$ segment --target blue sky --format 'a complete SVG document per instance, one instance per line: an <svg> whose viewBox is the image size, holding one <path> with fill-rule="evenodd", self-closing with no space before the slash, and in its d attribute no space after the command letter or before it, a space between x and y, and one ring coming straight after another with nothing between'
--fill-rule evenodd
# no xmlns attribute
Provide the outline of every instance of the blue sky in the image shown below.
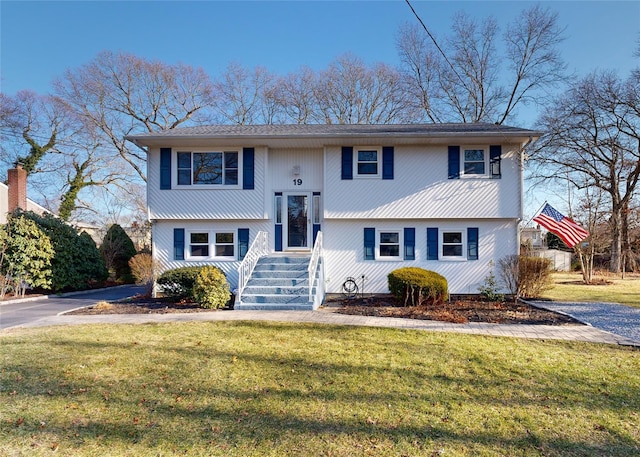
<svg viewBox="0 0 640 457"><path fill-rule="evenodd" d="M23 88L46 94L50 89L52 80L69 68L75 68L89 61L102 50L125 51L144 57L171 63L179 62L202 67L213 77L221 73L231 60L249 67L261 65L278 74L295 71L305 64L319 70L341 54L350 52L370 63L398 64L395 40L399 27L406 22L416 22L404 0L371 1L86 1L1 1L0 5L1 29L0 82L3 93L11 95ZM567 39L563 45L563 54L571 69L583 75L596 68L619 69L624 75L640 60L632 58L640 35L640 1L555 1L541 3L559 13L560 24L565 26ZM454 12L463 10L477 17L496 16L500 24L505 24L533 2L515 1L413 1L413 5L431 31L438 36L446 34Z"/></svg>
<svg viewBox="0 0 640 457"><path fill-rule="evenodd" d="M0 89L9 96L24 88L47 94L51 89L51 82L69 68L76 68L90 61L102 50L125 51L146 58L201 67L214 79L233 61L250 68L260 65L277 74L292 72L305 65L317 70L324 68L338 56L351 52L369 64L381 62L396 66L399 62L395 41L399 29L405 22L415 23L416 19L404 0L368 1L101 1L16 1L0 0ZM544 1L540 3L559 14L559 23L566 28L562 52L570 70L581 76L598 69L614 69L625 77L633 67L640 66L640 59L632 57L640 39L640 1ZM503 27L533 2L518 1L411 1L432 33L439 37L447 35L453 13L463 10L480 19L492 14ZM545 197L533 192L526 197L529 213L539 206ZM532 127L537 113L524 110L517 126Z"/></svg>

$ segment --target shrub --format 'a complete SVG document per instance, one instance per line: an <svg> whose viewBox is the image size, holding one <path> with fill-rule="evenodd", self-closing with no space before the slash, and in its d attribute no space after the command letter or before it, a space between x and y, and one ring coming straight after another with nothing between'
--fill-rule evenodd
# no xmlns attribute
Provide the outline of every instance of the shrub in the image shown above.
<svg viewBox="0 0 640 457"><path fill-rule="evenodd" d="M499 292L500 286L494 273L493 272L493 268L491 268L488 275L485 277L484 282L479 288L480 294L486 299L490 301L504 301L504 294ZM489 264L493 267L493 261Z"/></svg>
<svg viewBox="0 0 640 457"><path fill-rule="evenodd" d="M116 280L120 280L126 282L134 282L129 265L129 261L136 253L135 246L130 238L121 226L117 224L113 224L109 228L103 239L100 250L108 270L114 274Z"/></svg>
<svg viewBox="0 0 640 457"><path fill-rule="evenodd" d="M203 266L192 266L190 267L182 267L165 271L160 276L157 280L157 283L165 296L178 300L183 299L194 299L193 289L196 278Z"/></svg>
<svg viewBox="0 0 640 457"><path fill-rule="evenodd" d="M525 298L531 298L538 297L546 290L551 287L552 282L551 278L552 268L552 260L540 257L531 257L521 256L519 259L519 264L518 268L519 276L518 296Z"/></svg>
<svg viewBox="0 0 640 457"><path fill-rule="evenodd" d="M106 280L106 270L103 259L89 235L80 235L77 230L60 219L50 214L39 215L32 212L20 212L27 218L35 222L38 226L49 238L55 253L51 261L52 277L51 287L54 291L69 290L78 290L87 289L89 282Z"/></svg>
<svg viewBox="0 0 640 457"><path fill-rule="evenodd" d="M5 226L0 226L0 298L4 297L5 293L12 289L15 295L24 296L27 287L32 288L37 287L47 289L51 284L51 260L55 254L49 238L39 229L35 222L22 216L10 215Z"/></svg>
<svg viewBox="0 0 640 457"><path fill-rule="evenodd" d="M193 290L195 300L202 306L206 308L217 309L226 306L230 299L230 287L223 272L212 266L204 266L198 274L195 281Z"/></svg>
<svg viewBox="0 0 640 457"><path fill-rule="evenodd" d="M395 270L388 275L388 286L391 293L406 306L417 306L428 300L432 303L439 303L446 299L448 292L448 286L446 278L435 272L415 267L406 267Z"/></svg>
<svg viewBox="0 0 640 457"><path fill-rule="evenodd" d="M131 271L136 283L145 286L145 296L150 297L153 292L153 288L157 269L154 261L151 255L146 253L140 253L130 259L129 264Z"/></svg>

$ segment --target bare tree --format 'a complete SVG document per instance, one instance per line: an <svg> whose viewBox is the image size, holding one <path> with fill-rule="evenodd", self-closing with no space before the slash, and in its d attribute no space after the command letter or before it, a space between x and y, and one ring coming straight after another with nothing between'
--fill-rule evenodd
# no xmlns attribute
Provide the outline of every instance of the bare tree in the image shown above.
<svg viewBox="0 0 640 457"><path fill-rule="evenodd" d="M318 111L314 116L320 123L335 124L379 124L404 122L408 120L407 111L408 105L406 95L403 90L401 74L394 69L383 64L377 64L371 70L359 59L352 55L348 54L339 58L330 64L328 69L319 74L314 94L317 101Z"/></svg>
<svg viewBox="0 0 640 457"><path fill-rule="evenodd" d="M103 52L90 62L82 67L68 71L54 83L56 95L73 110L98 129L119 157L134 169L139 178L146 181L144 165L146 159L145 152L129 148L125 135L142 131L155 131L175 128L188 122L198 122L197 116L203 113L213 100L213 89L209 78L203 70L180 64L170 65L155 61L151 61L126 53Z"/></svg>
<svg viewBox="0 0 640 457"><path fill-rule="evenodd" d="M606 195L610 205L611 251L610 269L616 273L623 269L625 251L629 249L628 230L628 216L632 199L635 194L640 176L640 113L633 88L638 86L638 78L633 75L626 81L620 79L615 73L603 72L592 74L573 84L565 94L555 99L551 107L540 119L541 128L548 132L540 141L532 157L538 166L538 176L548 179L557 179L564 176L576 188L581 189L591 186L601 189Z"/></svg>
<svg viewBox="0 0 640 457"><path fill-rule="evenodd" d="M275 93L275 77L268 72L264 67L256 67L252 72L237 63L230 63L222 76L214 85L217 96L213 104L217 112L221 117L223 122L241 125L264 123L269 124L274 123L277 115Z"/></svg>
<svg viewBox="0 0 640 457"><path fill-rule="evenodd" d="M397 45L402 60L407 89L415 100L420 102L426 118L434 122L452 121L471 122L493 122L502 124L512 118L519 106L541 99L545 92L563 80L565 68L557 46L562 42L562 28L558 26L558 15L538 5L523 11L512 23L508 24L503 36L504 55L498 51L499 28L495 19L491 17L479 22L462 13L454 15L451 35L440 40L440 45L429 31L417 25L406 25L400 30Z"/></svg>
<svg viewBox="0 0 640 457"><path fill-rule="evenodd" d="M297 72L285 76L279 79L276 85L275 92L276 99L281 108L282 114L286 122L297 124L309 124L317 121L315 115L318 111L317 102L315 95L315 87L317 83L317 76L315 72L308 67L303 67Z"/></svg>

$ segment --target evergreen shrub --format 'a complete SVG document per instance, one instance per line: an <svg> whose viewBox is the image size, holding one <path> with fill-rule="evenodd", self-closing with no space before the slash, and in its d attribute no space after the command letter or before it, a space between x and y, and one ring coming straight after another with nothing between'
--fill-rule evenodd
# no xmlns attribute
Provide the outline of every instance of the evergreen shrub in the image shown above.
<svg viewBox="0 0 640 457"><path fill-rule="evenodd" d="M225 307L229 302L231 297L229 284L223 272L212 266L206 266L201 269L196 278L193 289L195 301L205 308L216 309Z"/></svg>
<svg viewBox="0 0 640 457"><path fill-rule="evenodd" d="M392 271L388 276L388 286L391 293L406 306L418 306L428 301L433 304L439 303L445 300L448 294L448 284L446 278L435 272L415 267L406 267Z"/></svg>
<svg viewBox="0 0 640 457"><path fill-rule="evenodd" d="M164 296L177 300L195 300L193 291L196 278L204 266L190 266L177 268L165 271L160 275L156 281ZM217 268L212 266L211 268ZM220 271L223 275L225 274Z"/></svg>

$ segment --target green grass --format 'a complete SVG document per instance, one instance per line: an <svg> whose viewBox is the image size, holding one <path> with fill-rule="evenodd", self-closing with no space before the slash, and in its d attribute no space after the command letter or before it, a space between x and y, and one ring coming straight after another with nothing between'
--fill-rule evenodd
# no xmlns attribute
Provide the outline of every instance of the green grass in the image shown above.
<svg viewBox="0 0 640 457"><path fill-rule="evenodd" d="M618 303L640 308L640 276L636 274L627 274L625 279L621 279L620 275L615 275L608 273L601 273L595 276L595 280L607 280L611 284L595 285L586 285L581 283L582 279L581 273L558 272L553 274L554 287L543 294L543 298L559 301L590 302L609 302Z"/></svg>
<svg viewBox="0 0 640 457"><path fill-rule="evenodd" d="M130 326L82 326L16 330L0 335L0 455L5 456L366 456L556 456L640 456L640 350L597 344L514 339L385 329L273 323L225 322L158 324Z"/></svg>

